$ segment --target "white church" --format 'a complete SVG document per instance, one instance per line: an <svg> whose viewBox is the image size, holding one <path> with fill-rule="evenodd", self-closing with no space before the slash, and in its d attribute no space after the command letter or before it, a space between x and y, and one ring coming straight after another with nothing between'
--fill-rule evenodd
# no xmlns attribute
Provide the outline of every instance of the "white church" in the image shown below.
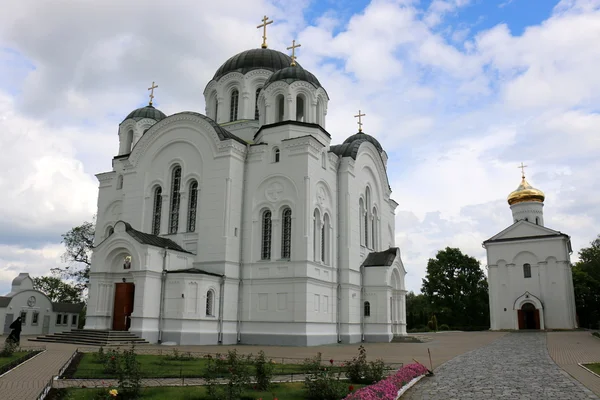
<svg viewBox="0 0 600 400"><path fill-rule="evenodd" d="M572 252L570 237L563 233L545 227L543 211L545 196L542 191L534 188L528 183L523 172L520 186L509 195L507 200L512 212L513 224L483 243L487 253L490 316L491 330L550 329L575 329L577 325L570 256Z"/></svg>
<svg viewBox="0 0 600 400"><path fill-rule="evenodd" d="M394 211L398 204L392 199L386 168L387 156L378 140L362 131L359 111L359 132L350 136L341 144L333 145L326 124L329 96L319 80L295 61L295 41L290 56L267 47L265 17L262 46L236 54L220 66L204 90L206 113L184 111L168 116L152 105L154 83L151 88L150 105L132 111L118 126L119 151L112 161L112 171L98 174L99 188L96 233L91 269L86 329L128 330L153 343L208 344L317 345L335 343L388 342L396 335L406 335L404 269L395 240Z"/></svg>

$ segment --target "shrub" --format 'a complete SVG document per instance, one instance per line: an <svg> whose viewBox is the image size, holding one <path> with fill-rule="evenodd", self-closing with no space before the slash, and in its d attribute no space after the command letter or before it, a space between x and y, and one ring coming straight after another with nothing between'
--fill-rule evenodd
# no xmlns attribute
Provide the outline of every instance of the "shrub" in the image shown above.
<svg viewBox="0 0 600 400"><path fill-rule="evenodd" d="M306 391L307 399L312 400L339 400L348 394L348 387L346 382L340 380L341 371L339 369L336 375L330 368L322 366L321 352L314 357L305 359L303 366L305 373L305 378L304 383Z"/></svg>
<svg viewBox="0 0 600 400"><path fill-rule="evenodd" d="M432 316L429 322L428 321L428 326L431 330L436 331L438 330L438 326L437 319L435 315L432 315Z"/></svg>
<svg viewBox="0 0 600 400"><path fill-rule="evenodd" d="M273 375L274 365L272 360L267 360L264 351L260 350L257 356L254 360L255 375L257 390L265 391L269 389Z"/></svg>
<svg viewBox="0 0 600 400"><path fill-rule="evenodd" d="M99 364L105 364L107 360L107 355L104 351L103 346L101 346L97 352L93 354L93 362Z"/></svg>
<svg viewBox="0 0 600 400"><path fill-rule="evenodd" d="M442 331L448 331L450 329L448 325L447 324L443 324L439 326L439 330Z"/></svg>
<svg viewBox="0 0 600 400"><path fill-rule="evenodd" d="M120 360L120 353L116 350L112 349L105 353L104 373L110 375L114 375L118 373Z"/></svg>
<svg viewBox="0 0 600 400"><path fill-rule="evenodd" d="M385 375L385 365L383 360L379 359L375 361L367 362L366 357L366 351L363 345L359 345L359 354L350 361L346 362L346 376L352 383L361 383L372 384L382 379Z"/></svg>
<svg viewBox="0 0 600 400"><path fill-rule="evenodd" d="M245 357L238 355L237 350L228 351L227 357L225 359L218 353L216 358L209 357L209 363L207 369L206 386L209 397L212 399L240 400L243 390L250 384L250 370L249 366L252 356L250 355ZM221 373L224 368L227 372L227 381L224 385L217 383L217 378Z"/></svg>
<svg viewBox="0 0 600 400"><path fill-rule="evenodd" d="M597 337L600 338L600 333L598 332L593 332L592 335Z"/></svg>
<svg viewBox="0 0 600 400"><path fill-rule="evenodd" d="M128 350L123 351L122 355L118 364L118 385L119 389L118 392L120 398L131 399L137 399L141 393L141 377L140 364L137 360L136 354L133 346Z"/></svg>
<svg viewBox="0 0 600 400"><path fill-rule="evenodd" d="M357 391L352 393L345 398L347 400L366 400L370 399L395 400L400 389L413 379L428 372L427 368L420 364L410 364L401 368L394 374L380 381L373 385L367 386L362 388Z"/></svg>
<svg viewBox="0 0 600 400"><path fill-rule="evenodd" d="M15 351L17 350L18 346L16 343L11 340L6 340L4 346L4 347L0 352L0 357L8 357L12 356Z"/></svg>
<svg viewBox="0 0 600 400"><path fill-rule="evenodd" d="M190 361L194 359L194 358L191 353L192 352L180 353L177 349L173 349L173 354L165 357L166 360L177 361Z"/></svg>

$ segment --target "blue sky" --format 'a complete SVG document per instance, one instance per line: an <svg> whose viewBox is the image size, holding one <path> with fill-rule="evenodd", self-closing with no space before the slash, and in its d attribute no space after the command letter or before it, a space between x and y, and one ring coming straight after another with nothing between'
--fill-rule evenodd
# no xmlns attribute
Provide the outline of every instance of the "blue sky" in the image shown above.
<svg viewBox="0 0 600 400"><path fill-rule="evenodd" d="M269 47L284 51L294 38L303 45L298 51L299 62L316 75L331 96L326 124L335 144L357 131L353 116L359 108L367 113L364 130L378 138L389 155L388 173L394 199L400 204L396 212L396 244L400 246L407 271L406 286L418 291L428 258L447 245L456 247L486 263L481 243L512 222L505 198L519 183L518 163L525 162L530 183L546 192L545 225L570 234L576 251L596 237L600 223L600 189L597 184L600 119L600 75L595 72L600 62L600 0L528 0L438 0L314 1L260 0L207 2L154 2L153 7L137 8L136 3L113 0L86 4L73 0L51 5L25 0L11 3L0 16L0 146L2 150L0 186L0 293L8 292L11 279L24 270L38 276L61 264L60 234L96 213L97 181L94 175L109 170L117 147L117 125L126 114L146 102L149 82L158 81L155 104L167 114L187 110L204 112L203 89L218 67L233 54L260 45L260 33L256 28L265 12L276 21L269 29Z"/></svg>

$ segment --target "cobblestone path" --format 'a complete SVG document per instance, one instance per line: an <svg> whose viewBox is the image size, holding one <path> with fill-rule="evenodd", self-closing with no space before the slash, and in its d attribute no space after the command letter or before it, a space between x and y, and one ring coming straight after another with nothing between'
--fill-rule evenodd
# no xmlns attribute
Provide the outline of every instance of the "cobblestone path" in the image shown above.
<svg viewBox="0 0 600 400"><path fill-rule="evenodd" d="M439 367L433 377L425 378L403 396L401 400L425 400L444 399L448 400L479 399L491 400L500 399L544 400L548 399L565 400L600 399L556 365L549 356L546 345L546 333L540 332L511 333L488 345L458 356Z"/></svg>

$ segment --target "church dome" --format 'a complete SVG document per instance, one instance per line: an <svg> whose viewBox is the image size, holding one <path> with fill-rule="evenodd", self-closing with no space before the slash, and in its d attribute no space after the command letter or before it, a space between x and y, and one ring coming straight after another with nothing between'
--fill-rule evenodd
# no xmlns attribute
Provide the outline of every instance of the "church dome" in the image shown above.
<svg viewBox="0 0 600 400"><path fill-rule="evenodd" d="M215 73L213 80L217 81L222 77L231 72L239 72L243 74L256 69L263 69L275 72L291 65L292 61L291 57L281 52L266 48L259 48L247 50L235 55L226 61Z"/></svg>
<svg viewBox="0 0 600 400"><path fill-rule="evenodd" d="M279 70L272 75L264 84L264 88L268 87L270 84L279 81L284 81L289 84L290 84L296 81L303 81L307 82L311 84L316 88L322 87L320 83L316 77L312 73L296 64L295 66L289 66L285 68Z"/></svg>
<svg viewBox="0 0 600 400"><path fill-rule="evenodd" d="M514 191L510 193L507 199L509 205L512 205L525 202L543 202L545 198L545 194L541 190L533 188L530 184L526 181L525 176L522 176L522 180L518 188Z"/></svg>
<svg viewBox="0 0 600 400"><path fill-rule="evenodd" d="M124 120L130 119L134 119L137 121L146 118L152 119L158 122L167 117L163 112L155 108L151 105L147 105L147 106L137 109L131 112Z"/></svg>
<svg viewBox="0 0 600 400"><path fill-rule="evenodd" d="M374 145L380 153L383 152L383 148L377 139L370 135L364 133L364 132L360 131L359 132L347 138L343 143L344 144L350 144L356 142L368 141Z"/></svg>

